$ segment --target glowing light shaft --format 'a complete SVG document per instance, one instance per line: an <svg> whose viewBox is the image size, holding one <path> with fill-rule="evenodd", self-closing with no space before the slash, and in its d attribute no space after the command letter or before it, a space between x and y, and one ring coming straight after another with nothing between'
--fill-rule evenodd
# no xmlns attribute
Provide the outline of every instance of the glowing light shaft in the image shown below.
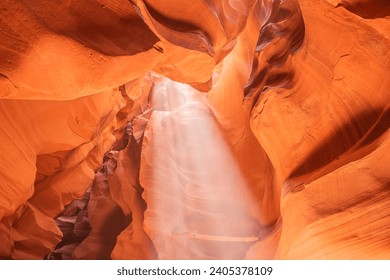
<svg viewBox="0 0 390 280"><path fill-rule="evenodd" d="M199 233L195 232L184 232L186 233L181 233L171 234L174 236L189 238L195 239L206 240L224 242L256 242L260 240L260 238L255 236L246 237L234 236L228 236L224 235L224 236L204 234Z"/></svg>
<svg viewBox="0 0 390 280"><path fill-rule="evenodd" d="M156 81L152 95L152 105L154 109L145 134L142 161L144 165L143 171L140 175L141 182L145 190L143 196L148 206L145 212L144 228L155 246L160 259L243 259L249 247L259 240L259 226L249 213L249 208L253 202L248 193L248 187L237 165L236 160L216 118L201 93L187 85L178 83L160 76Z"/></svg>

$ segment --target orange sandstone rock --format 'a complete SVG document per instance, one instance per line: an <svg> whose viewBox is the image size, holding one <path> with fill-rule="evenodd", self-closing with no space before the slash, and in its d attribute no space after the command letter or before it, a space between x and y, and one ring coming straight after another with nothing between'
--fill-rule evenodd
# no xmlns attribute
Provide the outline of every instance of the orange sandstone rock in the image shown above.
<svg viewBox="0 0 390 280"><path fill-rule="evenodd" d="M390 5L387 0L221 0L193 1L192 5L176 0L141 0L31 1L2 1L0 10L0 258L11 259L230 259L386 259L390 258L389 235L389 186L390 68Z"/></svg>

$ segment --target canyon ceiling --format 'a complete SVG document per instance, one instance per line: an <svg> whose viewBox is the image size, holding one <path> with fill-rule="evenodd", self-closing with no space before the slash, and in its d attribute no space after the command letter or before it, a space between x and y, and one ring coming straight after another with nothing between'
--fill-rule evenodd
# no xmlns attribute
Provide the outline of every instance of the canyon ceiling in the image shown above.
<svg viewBox="0 0 390 280"><path fill-rule="evenodd" d="M64 0L0 0L0 259L390 259L390 2L385 0Z"/></svg>

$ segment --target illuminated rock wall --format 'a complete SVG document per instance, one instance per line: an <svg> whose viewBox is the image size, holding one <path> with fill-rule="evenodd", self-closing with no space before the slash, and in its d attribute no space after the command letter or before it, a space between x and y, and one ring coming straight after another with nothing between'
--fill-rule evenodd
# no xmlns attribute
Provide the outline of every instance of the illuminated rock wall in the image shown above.
<svg viewBox="0 0 390 280"><path fill-rule="evenodd" d="M390 107L390 5L388 1L360 0L196 0L189 5L182 1L133 0L37 1L3 1L0 5L0 191L0 258L23 259L162 259L245 258L254 259L388 259L390 255L390 169Z"/></svg>

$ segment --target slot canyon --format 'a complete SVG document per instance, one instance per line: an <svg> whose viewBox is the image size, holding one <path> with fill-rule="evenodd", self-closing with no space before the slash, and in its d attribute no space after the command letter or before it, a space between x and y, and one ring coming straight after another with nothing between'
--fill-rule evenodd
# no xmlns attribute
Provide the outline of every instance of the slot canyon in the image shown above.
<svg viewBox="0 0 390 280"><path fill-rule="evenodd" d="M123 259L129 260L168 259L390 259L390 0L145 0L0 0L0 259L76 260Z"/></svg>

